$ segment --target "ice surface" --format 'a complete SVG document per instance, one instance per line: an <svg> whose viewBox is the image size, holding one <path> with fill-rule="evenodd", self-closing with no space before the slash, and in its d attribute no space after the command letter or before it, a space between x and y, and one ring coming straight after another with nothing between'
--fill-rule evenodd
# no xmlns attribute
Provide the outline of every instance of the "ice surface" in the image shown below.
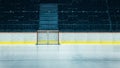
<svg viewBox="0 0 120 68"><path fill-rule="evenodd" d="M36 45L38 46L34 45L0 45L0 68L120 68L120 46L118 45L85 45Z"/></svg>

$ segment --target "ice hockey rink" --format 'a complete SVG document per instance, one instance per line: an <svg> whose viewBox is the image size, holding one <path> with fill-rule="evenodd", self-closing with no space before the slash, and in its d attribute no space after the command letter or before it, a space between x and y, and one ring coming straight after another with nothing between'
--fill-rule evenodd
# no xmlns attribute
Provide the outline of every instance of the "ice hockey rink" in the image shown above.
<svg viewBox="0 0 120 68"><path fill-rule="evenodd" d="M59 43L59 45L45 45L46 44L48 43L44 43L44 45L35 45L39 40L37 42L37 33L0 33L0 67L3 68L43 68L120 68L120 47L119 42L120 38L119 33L63 33L59 33L59 41L57 40ZM54 34L54 38L52 38L46 40L47 42L51 42L52 41L50 40L55 38L55 36ZM43 36L43 38L41 37L40 39L44 40L46 36ZM39 43L41 44L41 42Z"/></svg>
<svg viewBox="0 0 120 68"><path fill-rule="evenodd" d="M0 0L0 68L120 68L120 0Z"/></svg>
<svg viewBox="0 0 120 68"><path fill-rule="evenodd" d="M118 45L85 45L0 45L0 67L3 68L120 68L120 46Z"/></svg>

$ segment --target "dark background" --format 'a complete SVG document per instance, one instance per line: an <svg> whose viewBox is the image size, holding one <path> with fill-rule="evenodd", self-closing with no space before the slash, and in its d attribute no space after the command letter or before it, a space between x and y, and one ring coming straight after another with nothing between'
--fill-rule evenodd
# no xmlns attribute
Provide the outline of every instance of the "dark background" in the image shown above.
<svg viewBox="0 0 120 68"><path fill-rule="evenodd" d="M40 4L43 3L57 3L58 5L58 18L59 30L62 32L120 32L120 0L0 0L0 32L35 32L38 30L39 26L39 12Z"/></svg>

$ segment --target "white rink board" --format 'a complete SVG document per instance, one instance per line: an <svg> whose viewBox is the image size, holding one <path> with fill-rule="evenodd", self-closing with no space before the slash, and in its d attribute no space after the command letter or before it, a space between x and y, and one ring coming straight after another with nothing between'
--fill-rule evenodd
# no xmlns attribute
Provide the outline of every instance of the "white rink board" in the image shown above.
<svg viewBox="0 0 120 68"><path fill-rule="evenodd" d="M36 42L37 40L36 41L37 38L36 33L0 33L0 42Z"/></svg>
<svg viewBox="0 0 120 68"><path fill-rule="evenodd" d="M120 33L60 33L59 36L59 40L62 41L120 41Z"/></svg>
<svg viewBox="0 0 120 68"><path fill-rule="evenodd" d="M103 41L108 42L106 41L110 42L108 41L113 42L111 41L116 42L120 42L120 33L64 33L60 32L59 35L59 42L69 41L67 42L72 41L79 41L77 42L81 41L86 42L93 41L97 41L98 42L102 41L105 42ZM36 32L34 33L0 33L0 42L34 42L34 44L37 43L37 33Z"/></svg>

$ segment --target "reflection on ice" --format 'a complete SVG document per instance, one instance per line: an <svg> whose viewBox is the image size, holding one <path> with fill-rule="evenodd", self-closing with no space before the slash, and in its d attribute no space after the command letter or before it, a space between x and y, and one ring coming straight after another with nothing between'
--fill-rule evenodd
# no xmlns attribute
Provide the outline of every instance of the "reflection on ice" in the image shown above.
<svg viewBox="0 0 120 68"><path fill-rule="evenodd" d="M86 68L116 68L120 68L119 63L120 65L120 46L114 46L110 45L106 46L94 45L58 45L39 45L40 46L32 45L16 45L2 46L1 44L0 49L0 68L33 68L81 68L79 67Z"/></svg>

